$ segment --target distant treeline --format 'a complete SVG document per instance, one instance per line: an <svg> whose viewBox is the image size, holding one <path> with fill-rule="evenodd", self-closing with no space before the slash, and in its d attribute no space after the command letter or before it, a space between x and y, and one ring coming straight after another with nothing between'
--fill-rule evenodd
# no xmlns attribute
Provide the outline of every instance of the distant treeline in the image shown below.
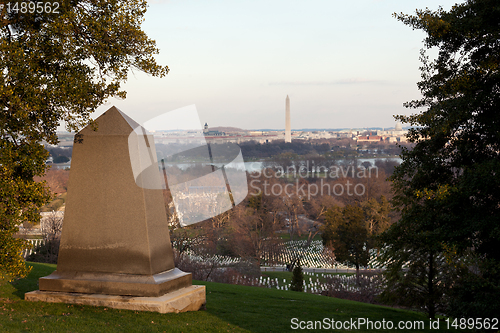
<svg viewBox="0 0 500 333"><path fill-rule="evenodd" d="M317 154L332 158L373 157L388 156L396 156L400 154L401 149L396 143L371 143L358 147L356 141L348 138L342 138L338 139L323 139L303 141L296 140L289 143L280 140L276 140L269 143L260 144L254 141L243 142L240 145L244 159L261 159L279 156L284 154L289 156L290 158Z"/></svg>
<svg viewBox="0 0 500 333"><path fill-rule="evenodd" d="M317 142L313 143L309 141L292 141L290 144L280 140L276 140L269 143L265 143L263 144L252 141L244 142L240 144L241 151L244 158L268 158L283 154L284 153L293 153L299 155L316 154L324 154L330 151L331 147L330 143L321 143Z"/></svg>
<svg viewBox="0 0 500 333"><path fill-rule="evenodd" d="M239 144L244 159L249 160L268 159L272 158L301 159L308 157L320 155L329 159L372 158L380 158L398 156L401 151L401 147L395 143L369 143L362 146L357 146L357 142L349 138L336 138L332 139L295 140L290 143L286 143L282 140L275 140L268 143L259 143L255 141L248 141ZM165 156L172 156L173 153L178 157L192 158L196 156L204 156L201 151L206 151L206 148L200 147L193 149L192 145L177 143L166 144L155 144L159 161ZM68 161L71 157L72 153L72 148L55 148L47 148L55 163L60 163ZM234 145L226 144L211 144L212 152L216 152L218 156L231 158L235 157ZM401 144L409 148L409 144Z"/></svg>
<svg viewBox="0 0 500 333"><path fill-rule="evenodd" d="M71 159L72 153L72 147L70 148L64 148L54 147L52 148L47 148L48 151L50 155L53 159L53 163L63 163L67 162Z"/></svg>

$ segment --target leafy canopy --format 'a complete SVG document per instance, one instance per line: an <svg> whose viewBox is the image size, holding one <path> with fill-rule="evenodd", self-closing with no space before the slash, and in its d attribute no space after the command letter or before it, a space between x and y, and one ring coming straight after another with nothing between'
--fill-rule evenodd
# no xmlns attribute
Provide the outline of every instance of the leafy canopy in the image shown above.
<svg viewBox="0 0 500 333"><path fill-rule="evenodd" d="M297 265L293 270L293 273L291 281L290 290L295 291L302 292L304 289L303 281L304 281L303 275L303 271L299 261Z"/></svg>
<svg viewBox="0 0 500 333"><path fill-rule="evenodd" d="M7 6L3 7L0 26L0 134L0 263L2 268L1 277L11 279L16 276L24 276L28 272L20 255L20 249L24 246L23 242L12 238L18 224L25 222L36 223L39 219L38 208L50 199L50 194L44 184L32 181L34 176L43 176L47 154L41 142L57 143L56 128L63 119L69 130L77 130L91 121L90 114L110 96L125 98L126 94L119 87L126 80L129 70L134 69L161 77L168 73L168 68L157 64L153 56L159 52L155 44L140 28L147 6L144 0L65 0L60 2L58 13L42 11L27 12L15 11L7 12Z"/></svg>
<svg viewBox="0 0 500 333"><path fill-rule="evenodd" d="M409 116L399 116L395 118L415 126L409 132L408 139L416 145L411 151L404 148L401 156L403 161L392 176L395 192L393 204L403 212L399 222L386 233L385 240L390 244L407 244L406 249L426 253L423 257L436 256L445 249L453 249L454 257L450 259L457 268L461 267L461 273L456 276L452 292L455 296L450 303L458 309L453 315L460 317L484 316L500 312L500 246L500 156L500 118L497 113L500 108L500 3L494 0L469 0L463 3L453 6L451 10L417 10L416 15L396 14L396 18L413 28L425 31L427 35L421 55L421 81L417 83L423 97L404 104L408 108L425 110ZM496 294L496 302L485 304L485 295L491 293ZM425 51L433 48L438 50L437 56L432 60ZM462 264L471 260L477 264L471 265Z"/></svg>
<svg viewBox="0 0 500 333"><path fill-rule="evenodd" d="M356 266L358 277L359 275L359 266L367 266L370 256L369 251L372 246L372 238L367 228L365 216L361 207L354 205L348 205L343 208L336 206L329 209L326 214L325 218L326 222L323 228L322 236L324 245L331 247L334 251L336 260L340 262L347 262Z"/></svg>

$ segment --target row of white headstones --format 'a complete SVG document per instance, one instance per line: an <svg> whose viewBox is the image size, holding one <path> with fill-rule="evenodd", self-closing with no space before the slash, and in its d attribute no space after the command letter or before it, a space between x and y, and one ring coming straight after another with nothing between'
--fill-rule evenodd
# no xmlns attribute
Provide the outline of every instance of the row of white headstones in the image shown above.
<svg viewBox="0 0 500 333"><path fill-rule="evenodd" d="M311 242L310 246L306 247L306 241L302 240L297 241L289 241L284 243L276 261L278 266L282 266L294 262L296 258L300 258L300 263L301 267L316 268L354 269L354 266L332 260L332 253L323 247L322 241L319 240ZM225 256L215 255L208 258L202 255L196 254L189 250L187 253L191 259L198 261L204 262L208 261L217 263L218 265L223 266L234 264L240 262L240 258ZM381 268L377 260L377 250L371 250L371 257L367 266L362 268ZM265 257L261 259L266 259Z"/></svg>
<svg viewBox="0 0 500 333"><path fill-rule="evenodd" d="M357 282L357 279L355 275L346 275L328 274L320 273L304 272L303 289L306 292L317 294L321 294L323 291L332 290L332 288L340 289L344 291L355 292L359 292L360 288ZM291 284L287 279L282 279L266 277L261 277L255 278L244 276L236 276L238 277L233 277L232 282L236 284L252 286L264 287L281 290L290 290ZM372 276L371 277L363 276L359 278L366 280L365 283L372 283L376 277ZM328 278L335 278L336 282L335 287L328 282Z"/></svg>

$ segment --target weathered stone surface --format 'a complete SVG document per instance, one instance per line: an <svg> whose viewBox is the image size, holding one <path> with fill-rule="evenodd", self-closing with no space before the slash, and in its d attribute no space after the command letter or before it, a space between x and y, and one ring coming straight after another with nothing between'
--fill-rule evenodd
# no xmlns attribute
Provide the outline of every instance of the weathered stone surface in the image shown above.
<svg viewBox="0 0 500 333"><path fill-rule="evenodd" d="M138 124L113 107L96 119L97 131L88 126L79 132L82 143L74 142L65 213L57 271L118 273L140 275L151 275L166 271L174 268L173 257L162 190L145 189L137 185L133 174L129 152L129 136ZM143 137L149 144L152 156L156 157L153 137ZM160 182L160 172L156 170Z"/></svg>
<svg viewBox="0 0 500 333"><path fill-rule="evenodd" d="M25 299L29 301L39 301L55 303L64 303L88 305L139 311L149 311L163 313L175 313L200 310L206 302L206 296L205 286L189 286L175 291L159 297L143 297L121 296L116 296L97 294L87 294L58 292L36 291L30 292L25 294Z"/></svg>
<svg viewBox="0 0 500 333"><path fill-rule="evenodd" d="M125 309L165 312L197 311L205 301L205 288L192 286L191 275L174 267L173 257L161 184L161 175L158 169L153 137L146 135L144 130L136 123L113 106L96 120L97 126L96 132L89 126L81 130L74 143L66 204L57 269L50 275L39 279L40 290L26 294L26 299L50 302L60 302L107 306ZM137 170L147 170L139 175L133 174Z"/></svg>
<svg viewBox="0 0 500 333"><path fill-rule="evenodd" d="M176 268L171 270L153 275L138 275L88 272L73 272L57 271L50 275L39 279L39 291L46 291L71 292L84 293L97 293L111 295L145 296L152 297L158 297L175 290L187 287L192 285L192 274L183 272Z"/></svg>

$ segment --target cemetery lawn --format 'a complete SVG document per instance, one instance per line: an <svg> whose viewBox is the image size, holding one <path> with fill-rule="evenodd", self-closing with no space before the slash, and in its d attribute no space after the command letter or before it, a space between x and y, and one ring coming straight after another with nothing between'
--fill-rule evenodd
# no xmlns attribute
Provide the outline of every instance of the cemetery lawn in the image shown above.
<svg viewBox="0 0 500 333"><path fill-rule="evenodd" d="M290 234L287 232L282 232L284 233L280 233L279 236L284 242L290 241L291 239ZM300 241L298 240L307 241L308 239L308 235L304 234L301 236L296 236L294 237L294 241ZM317 240L322 241L322 238L320 234L318 234L311 240L315 241Z"/></svg>
<svg viewBox="0 0 500 333"><path fill-rule="evenodd" d="M0 286L0 332L7 332L183 332L291 332L292 318L298 318L298 321L323 321L323 318L332 318L338 321L356 321L360 318L366 318L372 321L391 321L396 325L401 321L422 321L426 330L409 330L413 332L435 332L440 330L429 330L429 323L424 314L419 313L298 292L197 281L193 284L205 285L207 290L207 301L206 310L202 311L177 314L164 314L75 305L24 301L24 293L37 289L38 278L50 274L57 266L48 264L28 263L34 267L28 278ZM358 328L349 331L371 332L375 329ZM441 328L445 328L446 322L441 322ZM345 330L333 330L338 333ZM375 330L380 333L386 330Z"/></svg>

